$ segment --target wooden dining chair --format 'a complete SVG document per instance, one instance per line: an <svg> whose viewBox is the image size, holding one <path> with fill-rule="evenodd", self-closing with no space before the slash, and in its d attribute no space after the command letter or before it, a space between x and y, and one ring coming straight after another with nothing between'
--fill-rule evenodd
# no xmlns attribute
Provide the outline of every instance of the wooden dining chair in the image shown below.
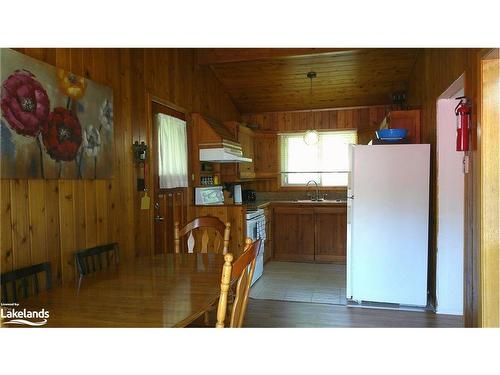
<svg viewBox="0 0 500 375"><path fill-rule="evenodd" d="M81 250L75 252L75 260L79 276L78 283L78 290L80 289L81 283L84 276L99 270L107 268L112 264L119 264L119 249L117 243L111 243Z"/></svg>
<svg viewBox="0 0 500 375"><path fill-rule="evenodd" d="M45 273L45 290L51 289L52 283L51 263L49 262L42 263L4 273L0 275L0 281L2 294L1 303L18 302L18 285L17 281L21 281L22 294L23 298L27 298L30 294L29 291L31 288L36 296L40 291L38 275L40 273ZM11 284L12 296L8 292L8 285Z"/></svg>
<svg viewBox="0 0 500 375"><path fill-rule="evenodd" d="M243 253L233 264L233 254L227 253L224 257L224 262L221 280L221 289L217 311L217 319L216 328L223 328L226 317L228 302L228 293L232 285L236 284L236 292L232 303L229 328L238 328L242 327L248 303L248 296L255 268L257 254L260 247L260 240L253 242L249 237L245 241L245 248Z"/></svg>
<svg viewBox="0 0 500 375"><path fill-rule="evenodd" d="M175 222L174 227L174 233L175 253L181 253L181 238L187 236L187 247L188 253L198 252L203 253L219 253L226 254L228 250L231 225L228 221L225 225L219 218L208 216L196 218L187 224L181 230L179 222Z"/></svg>

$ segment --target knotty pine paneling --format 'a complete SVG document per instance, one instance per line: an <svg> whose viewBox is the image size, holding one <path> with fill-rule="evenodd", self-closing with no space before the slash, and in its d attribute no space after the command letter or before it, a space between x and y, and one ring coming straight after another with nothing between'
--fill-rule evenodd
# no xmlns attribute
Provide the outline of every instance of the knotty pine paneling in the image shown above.
<svg viewBox="0 0 500 375"><path fill-rule="evenodd" d="M152 96L182 108L189 112L200 112L223 121L240 119L239 113L209 68L196 65L195 51L190 49L16 49L30 56L73 72L113 88L114 98L115 153L113 178L108 180L0 180L1 258L1 272L47 260L52 263L54 281L66 281L75 279L75 270L73 254L75 250L113 241L119 242L122 259L152 253L152 211L139 211L139 197L135 189L136 174L131 149L134 140L145 141L150 145L151 135L147 119L148 98Z"/></svg>
<svg viewBox="0 0 500 375"><path fill-rule="evenodd" d="M273 134L284 132L304 131L313 129L318 130L358 129L358 143L367 144L374 136L374 132L391 108L386 105L378 106L323 110L303 111L294 111L259 113L242 114L242 120L247 123L258 124L260 130ZM267 141L261 140L256 136L255 158L259 160L265 158L267 166L274 166L275 174L279 172L278 150L277 152L278 142L272 142L269 134L265 134ZM259 191L279 191L279 184L276 178L244 183L246 188L250 188ZM274 152L269 152L268 147L275 147Z"/></svg>
<svg viewBox="0 0 500 375"><path fill-rule="evenodd" d="M423 49L419 55L411 75L408 87L408 105L422 109L422 117L421 142L431 144L431 195L429 271L429 289L434 300L435 298L435 282L437 249L436 244L437 222L436 217L437 213L436 162L436 103L439 96L457 79L465 72L465 95L472 99L472 136L471 149L468 153L470 160L469 172L465 177L465 278L465 294L464 321L466 326L477 326L479 322L479 265L478 261L480 228L479 223L479 205L480 199L478 186L480 186L480 154L478 150L478 137L480 126L478 119L478 88L480 83L478 63L480 55L485 52L478 49Z"/></svg>
<svg viewBox="0 0 500 375"><path fill-rule="evenodd" d="M389 48L364 48L334 53L318 54L287 58L275 53L274 58L245 61L238 59L232 62L218 63L213 60L212 68L242 113L299 110L312 108L317 109L368 105L390 104L392 92L406 89L407 81L415 62L419 49ZM312 70L318 74L313 83L313 96L310 95L310 81L305 74ZM248 55L248 50L242 52Z"/></svg>

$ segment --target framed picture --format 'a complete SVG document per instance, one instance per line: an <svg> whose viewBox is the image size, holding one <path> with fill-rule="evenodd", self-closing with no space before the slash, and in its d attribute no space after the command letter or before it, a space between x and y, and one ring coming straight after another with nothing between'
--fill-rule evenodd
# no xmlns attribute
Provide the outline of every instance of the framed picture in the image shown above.
<svg viewBox="0 0 500 375"><path fill-rule="evenodd" d="M113 92L111 88L45 63L9 49L0 49L1 112L0 125L0 137L1 179L106 179L112 177L114 149L113 140Z"/></svg>

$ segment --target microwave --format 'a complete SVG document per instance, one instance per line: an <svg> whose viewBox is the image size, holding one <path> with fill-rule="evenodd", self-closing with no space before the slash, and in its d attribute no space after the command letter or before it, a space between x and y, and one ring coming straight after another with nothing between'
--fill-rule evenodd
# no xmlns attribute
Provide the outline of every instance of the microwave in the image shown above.
<svg viewBox="0 0 500 375"><path fill-rule="evenodd" d="M221 186L211 186L207 187L195 187L195 205L224 205L224 200L223 187Z"/></svg>

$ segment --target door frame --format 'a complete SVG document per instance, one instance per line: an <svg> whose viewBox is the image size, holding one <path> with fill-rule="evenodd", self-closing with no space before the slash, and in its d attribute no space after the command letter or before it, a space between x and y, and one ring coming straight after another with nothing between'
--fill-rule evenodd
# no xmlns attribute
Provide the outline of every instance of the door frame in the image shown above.
<svg viewBox="0 0 500 375"><path fill-rule="evenodd" d="M466 153L469 157L469 163L470 173L465 175L465 223L464 228L465 232L464 297L464 327L482 327L482 299L481 280L484 276L481 267L481 208L482 196L481 192L482 180L481 172L482 154L481 140L482 130L481 120L482 102L482 61L490 54L499 48L482 48L475 53L474 60L467 72L471 74L465 85L465 94L473 99L472 119L471 150Z"/></svg>
<svg viewBox="0 0 500 375"><path fill-rule="evenodd" d="M477 139L479 160L478 162L477 191L476 197L480 198L474 202L479 206L474 210L477 214L475 226L478 230L475 243L478 248L478 304L477 325L483 327L500 327L500 322L498 302L500 298L499 285L490 285L499 282L498 246L500 241L498 237L498 211L492 213L485 210L486 189L491 178L498 185L498 169L485 167L488 162L499 162L498 143L495 151L495 143L490 140L486 142L484 136L495 136L500 139L500 134L492 129L491 122L484 122L483 91L484 72L483 63L487 60L500 60L500 48L483 49L479 54L477 67L478 71L478 98L477 121L479 130ZM491 254L491 249L495 247L495 241L497 254ZM489 265L496 260L496 269ZM496 241L491 237L492 233L497 236Z"/></svg>

